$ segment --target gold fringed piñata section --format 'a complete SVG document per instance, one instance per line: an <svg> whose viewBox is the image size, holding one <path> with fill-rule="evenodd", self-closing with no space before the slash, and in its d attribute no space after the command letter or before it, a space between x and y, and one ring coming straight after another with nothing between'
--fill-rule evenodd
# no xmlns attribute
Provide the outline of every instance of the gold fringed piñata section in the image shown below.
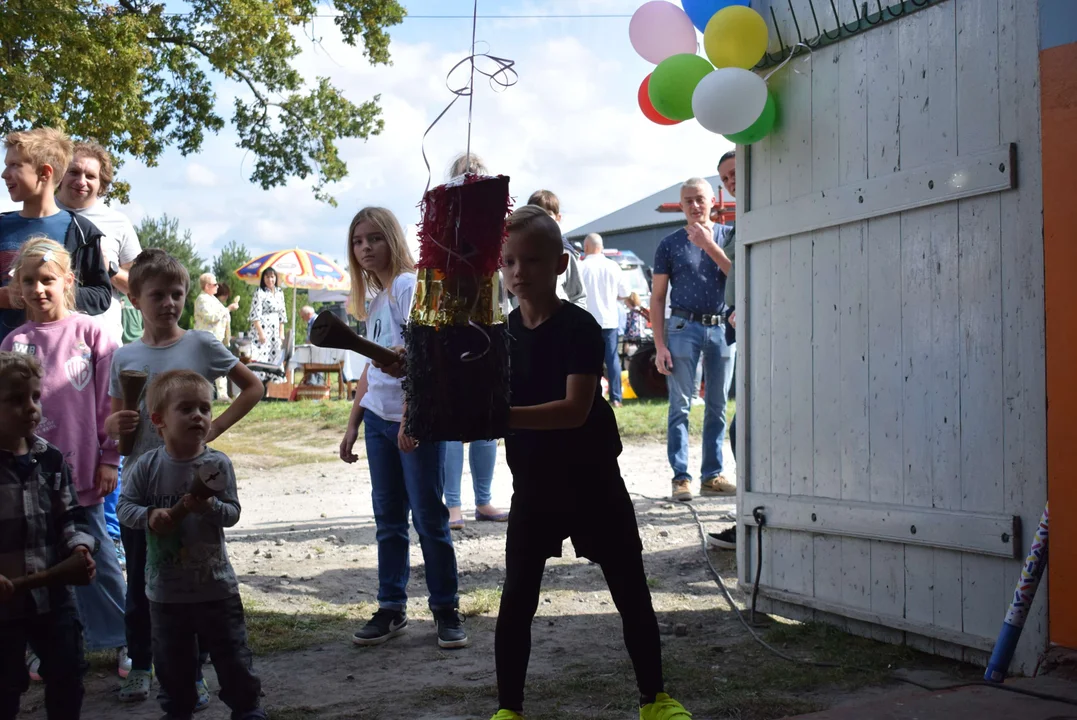
<svg viewBox="0 0 1077 720"><path fill-rule="evenodd" d="M500 288L498 275L484 277L462 274L449 278L440 270L419 268L414 302L410 318L411 322L422 325L438 327L467 325L471 323L487 326L505 322L500 305Z"/></svg>

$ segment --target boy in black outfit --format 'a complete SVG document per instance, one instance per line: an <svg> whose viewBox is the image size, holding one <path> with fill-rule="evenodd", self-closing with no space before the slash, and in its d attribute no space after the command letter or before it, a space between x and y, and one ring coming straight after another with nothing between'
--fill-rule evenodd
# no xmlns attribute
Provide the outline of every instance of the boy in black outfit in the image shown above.
<svg viewBox="0 0 1077 720"><path fill-rule="evenodd" d="M577 554L600 564L622 621L626 644L640 688L640 720L680 720L692 717L681 705L663 692L660 636L643 568L642 549L633 507L616 461L622 449L613 410L602 397L599 380L603 370L604 344L599 326L587 311L557 298L556 284L567 263L558 226L541 208L526 206L513 213L508 222L509 236L503 251L506 288L519 299L519 307L510 314L512 403L506 447L514 491L507 530L506 575L496 630L495 649L500 709L492 720L521 720L525 679L530 650L530 627L537 608L546 559L560 555L564 538L571 537Z"/></svg>

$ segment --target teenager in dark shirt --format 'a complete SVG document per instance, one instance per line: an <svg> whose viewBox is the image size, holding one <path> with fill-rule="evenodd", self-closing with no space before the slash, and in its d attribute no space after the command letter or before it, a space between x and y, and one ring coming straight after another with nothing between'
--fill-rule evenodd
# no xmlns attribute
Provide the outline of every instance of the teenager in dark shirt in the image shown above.
<svg viewBox="0 0 1077 720"><path fill-rule="evenodd" d="M635 670L640 693L640 720L686 720L692 716L663 691L659 630L647 586L635 513L616 460L622 448L613 411L601 396L599 380L603 370L604 345L599 325L587 311L557 298L556 285L567 264L557 224L541 209L529 206L517 210L509 219L509 236L504 249L504 275L507 288L519 299L519 307L510 314L512 403L506 449L514 490L507 531L505 580L496 629L495 649L500 709L493 720L520 720L531 641L530 630L537 607L546 559L560 555L564 538L571 538L578 555L600 564L615 604L622 617L626 645Z"/></svg>

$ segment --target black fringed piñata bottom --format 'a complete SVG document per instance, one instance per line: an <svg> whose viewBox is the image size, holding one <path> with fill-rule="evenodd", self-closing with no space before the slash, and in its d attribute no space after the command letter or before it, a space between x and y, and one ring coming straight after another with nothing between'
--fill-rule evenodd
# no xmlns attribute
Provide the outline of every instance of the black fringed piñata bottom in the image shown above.
<svg viewBox="0 0 1077 720"><path fill-rule="evenodd" d="M418 441L469 441L500 438L506 435L510 399L509 340L506 323L482 327L490 338L488 349L479 359L467 361L460 358L466 353L477 355L487 348L487 339L473 326L433 326L410 323L405 329L407 369L404 387L407 404L405 432Z"/></svg>

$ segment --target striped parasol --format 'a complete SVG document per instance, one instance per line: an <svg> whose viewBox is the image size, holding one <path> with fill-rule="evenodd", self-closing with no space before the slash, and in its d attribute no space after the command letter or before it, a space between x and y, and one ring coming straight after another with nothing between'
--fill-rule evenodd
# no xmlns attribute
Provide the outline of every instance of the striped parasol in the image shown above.
<svg viewBox="0 0 1077 720"><path fill-rule="evenodd" d="M296 248L268 253L252 259L235 271L235 275L248 284L257 285L264 269L271 267L276 271L281 285L294 288L341 291L347 291L349 287L348 273L332 261L317 253Z"/></svg>
<svg viewBox="0 0 1077 720"><path fill-rule="evenodd" d="M348 273L340 268L336 263L315 252L295 248L268 253L252 259L235 271L236 277L250 285L259 285L262 272L267 268L276 270L279 286L292 288L291 326L288 335L288 357L294 348L295 338L296 298L298 289L315 290L346 291L350 290L350 279Z"/></svg>

